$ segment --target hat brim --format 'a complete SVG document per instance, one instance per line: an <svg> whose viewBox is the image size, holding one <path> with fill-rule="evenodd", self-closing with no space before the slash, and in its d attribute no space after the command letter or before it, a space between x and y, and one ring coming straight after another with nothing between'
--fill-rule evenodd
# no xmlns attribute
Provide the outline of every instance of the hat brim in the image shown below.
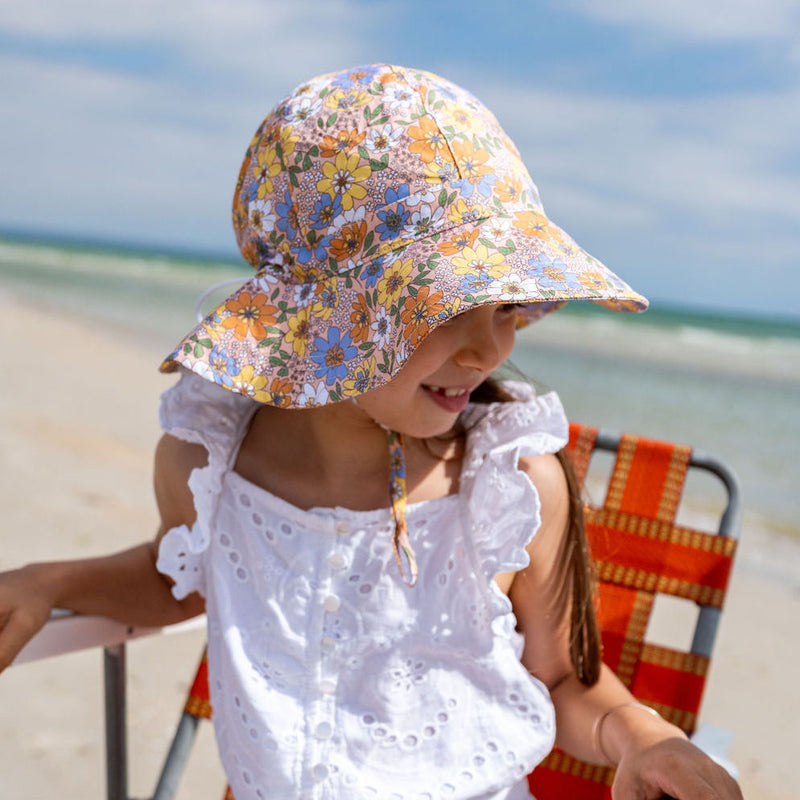
<svg viewBox="0 0 800 800"><path fill-rule="evenodd" d="M335 402L375 389L391 380L423 339L441 323L471 308L494 303L520 304L519 323L525 325L570 301L587 300L615 311L644 311L649 302L582 248L538 210L524 210L433 230L430 236L405 242L401 239L387 242L384 254L367 262L354 263L334 276L298 262L275 268L265 267L216 308L186 336L160 366L163 372L182 366L226 388L278 407L306 407Z"/></svg>

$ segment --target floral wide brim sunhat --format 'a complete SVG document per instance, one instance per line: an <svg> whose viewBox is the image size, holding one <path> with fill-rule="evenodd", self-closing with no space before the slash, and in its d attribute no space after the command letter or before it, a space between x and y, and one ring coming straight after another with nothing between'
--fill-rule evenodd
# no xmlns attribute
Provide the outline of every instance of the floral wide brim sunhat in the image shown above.
<svg viewBox="0 0 800 800"><path fill-rule="evenodd" d="M260 125L247 151L234 194L233 220L240 251L256 271L254 277L210 313L163 362L161 370L170 371L181 365L224 387L270 405L296 408L327 404L363 394L390 381L429 332L458 313L483 304L522 303L518 318L522 326L572 300L588 300L618 311L642 311L648 301L580 247L545 215L535 186L515 146L494 117L471 93L429 72L377 64L313 78L281 101Z"/></svg>

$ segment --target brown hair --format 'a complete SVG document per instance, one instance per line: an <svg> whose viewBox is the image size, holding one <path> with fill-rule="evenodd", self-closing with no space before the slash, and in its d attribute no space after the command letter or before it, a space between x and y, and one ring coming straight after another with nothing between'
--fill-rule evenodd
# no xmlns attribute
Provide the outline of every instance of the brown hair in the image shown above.
<svg viewBox="0 0 800 800"><path fill-rule="evenodd" d="M601 663L601 640L595 613L594 598L595 577L584 529L583 504L581 493L569 453L564 449L556 453L567 482L569 498L569 519L566 533L561 544L554 584L558 586L555 605L558 614L563 620L569 613L570 627L570 658L578 679L587 686L593 686L599 679ZM488 379L471 394L471 401L478 403L511 402L516 400L496 380Z"/></svg>

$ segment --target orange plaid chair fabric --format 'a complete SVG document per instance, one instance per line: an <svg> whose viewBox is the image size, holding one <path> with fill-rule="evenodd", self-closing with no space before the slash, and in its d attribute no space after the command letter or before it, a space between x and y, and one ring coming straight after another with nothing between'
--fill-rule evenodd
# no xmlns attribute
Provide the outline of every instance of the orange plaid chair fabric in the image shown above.
<svg viewBox="0 0 800 800"><path fill-rule="evenodd" d="M686 652L649 643L644 639L657 592L690 600L705 608L721 609L736 547L736 539L674 524L692 454L691 448L623 434L616 448L616 457L603 506L585 506L587 536L598 579L597 609L603 644L603 658L635 696L689 734L694 733L713 643L713 633L696 650L707 652ZM610 800L614 770L576 760L556 748L528 779L536 800ZM571 423L570 446L579 481L582 485L597 443L598 429Z"/></svg>
<svg viewBox="0 0 800 800"><path fill-rule="evenodd" d="M670 594L712 609L721 609L731 569L736 539L679 526L674 522L692 457L691 448L624 434L615 449L617 454L603 506L586 506L586 529L598 579L598 618L602 632L604 659L636 697L690 734L694 731L713 642L706 642L706 652L683 652L643 641L657 592ZM555 749L528 779L537 800L610 800L613 769L587 764ZM571 423L569 444L579 482L583 484L598 441L598 429ZM204 652L184 708L184 721L211 717L206 656ZM173 791L157 792L153 800L171 797ZM224 800L235 800L228 787Z"/></svg>

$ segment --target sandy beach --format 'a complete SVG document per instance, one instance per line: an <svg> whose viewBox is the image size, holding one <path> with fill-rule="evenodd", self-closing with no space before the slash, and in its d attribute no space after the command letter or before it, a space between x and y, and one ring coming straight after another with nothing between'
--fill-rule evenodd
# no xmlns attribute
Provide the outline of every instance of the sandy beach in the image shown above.
<svg viewBox="0 0 800 800"><path fill-rule="evenodd" d="M0 294L0 324L5 345L0 356L4 388L0 397L0 461L2 465L0 496L4 511L0 570L33 560L101 554L134 544L155 533L156 513L151 491L151 457L159 435L157 417L158 396L174 379L157 374L160 352L150 343L135 342L125 328L94 324L44 307L14 303L11 296ZM731 731L735 735L728 755L738 768L747 800L793 800L800 795L796 761L800 735L800 684L796 678L800 647L800 541L763 531L746 518L742 543L700 720ZM0 678L0 796L5 800L42 800L56 795L67 800L104 797L101 652L88 651L8 669ZM201 632L132 642L128 649L130 784L132 797L146 797L151 791L203 643ZM224 781L215 753L209 725L205 727L188 776L178 795L183 798L221 798Z"/></svg>

